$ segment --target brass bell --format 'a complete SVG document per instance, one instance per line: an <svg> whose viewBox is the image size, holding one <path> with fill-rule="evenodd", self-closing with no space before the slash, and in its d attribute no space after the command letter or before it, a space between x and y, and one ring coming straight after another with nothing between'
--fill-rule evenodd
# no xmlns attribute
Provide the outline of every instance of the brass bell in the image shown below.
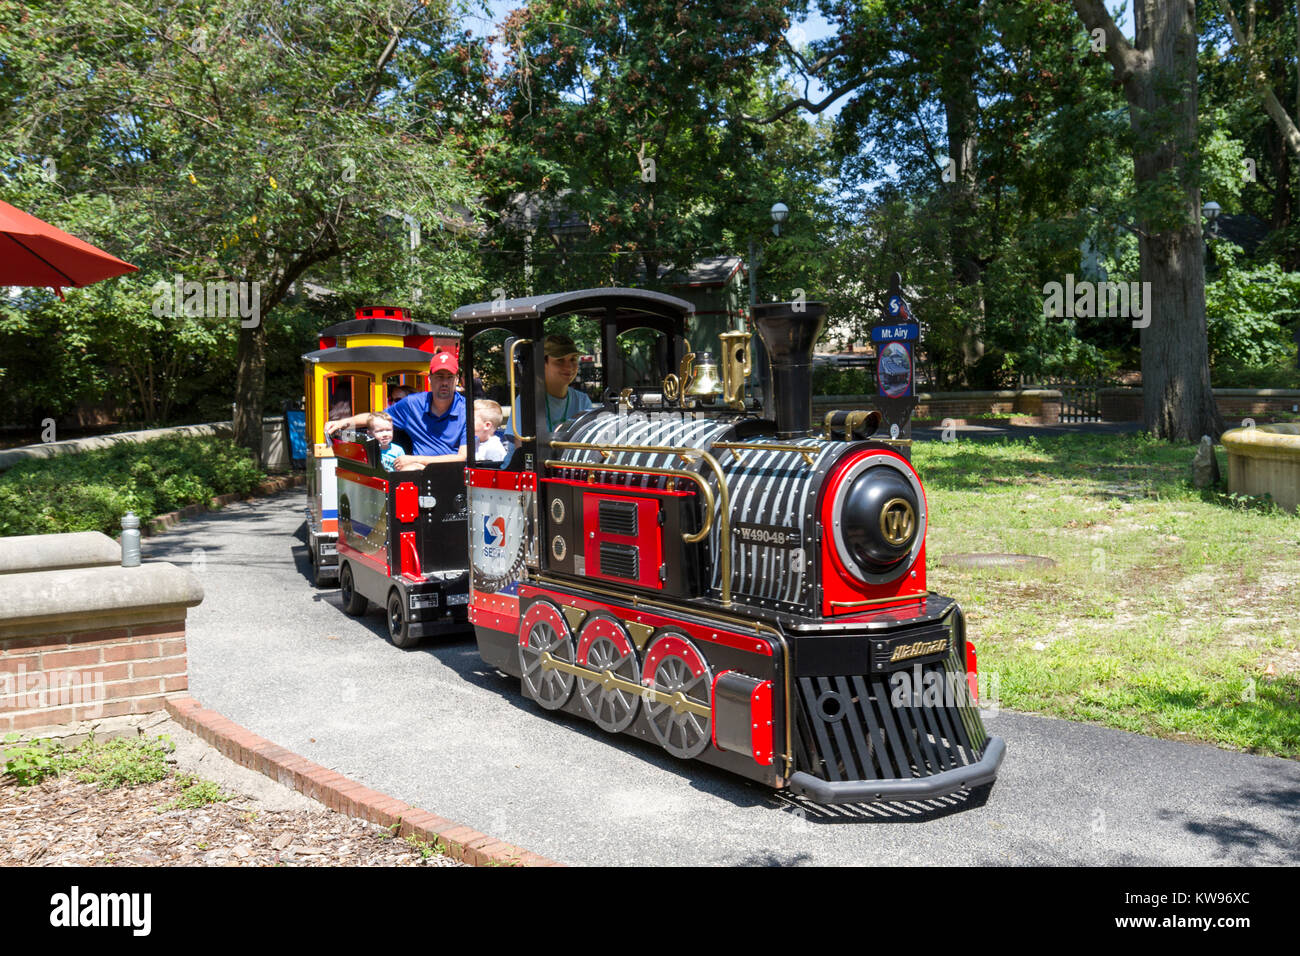
<svg viewBox="0 0 1300 956"><path fill-rule="evenodd" d="M722 388L718 374L718 370L712 354L708 352L701 352L696 354L693 377L684 391L686 395L693 398L711 400L721 394Z"/></svg>

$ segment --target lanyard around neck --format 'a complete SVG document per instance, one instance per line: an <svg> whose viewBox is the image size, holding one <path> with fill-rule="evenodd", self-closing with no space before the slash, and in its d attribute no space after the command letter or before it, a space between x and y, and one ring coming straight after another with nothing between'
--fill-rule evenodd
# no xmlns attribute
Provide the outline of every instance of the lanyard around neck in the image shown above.
<svg viewBox="0 0 1300 956"><path fill-rule="evenodd" d="M566 391L564 410L562 415L559 419L559 423L565 422L568 418L569 407L572 395L572 388ZM552 418L550 410L550 396L548 392L546 406L548 425L548 429L553 432L557 423Z"/></svg>

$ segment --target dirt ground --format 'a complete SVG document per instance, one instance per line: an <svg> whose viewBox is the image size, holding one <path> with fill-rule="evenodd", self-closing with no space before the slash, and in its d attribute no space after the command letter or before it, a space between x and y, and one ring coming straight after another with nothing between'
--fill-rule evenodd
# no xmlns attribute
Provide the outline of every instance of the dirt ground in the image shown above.
<svg viewBox="0 0 1300 956"><path fill-rule="evenodd" d="M234 763L174 722L166 719L145 730L146 736L169 735L174 743L173 772L162 781L104 791L67 773L30 787L19 787L6 777L0 783L0 866L422 866L461 866L455 860L391 835L385 828L335 812L264 776ZM175 800L183 790L177 780L178 771L213 781L234 799L191 809L159 809Z"/></svg>

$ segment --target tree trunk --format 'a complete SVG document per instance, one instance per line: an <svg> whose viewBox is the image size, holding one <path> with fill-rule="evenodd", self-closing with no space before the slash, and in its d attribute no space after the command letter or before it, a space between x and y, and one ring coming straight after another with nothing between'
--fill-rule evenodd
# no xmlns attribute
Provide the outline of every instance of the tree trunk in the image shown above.
<svg viewBox="0 0 1300 956"><path fill-rule="evenodd" d="M249 449L260 462L262 438L261 422L265 388L266 346L265 318L253 328L241 327L238 340L235 392L234 436L236 444Z"/></svg>
<svg viewBox="0 0 1300 956"><path fill-rule="evenodd" d="M1134 46L1123 36L1100 0L1073 0L1077 11L1088 29L1103 29L1106 41L1105 53L1125 91L1135 138L1134 176L1139 195L1160 196L1173 184L1180 192L1176 210L1163 203L1143 202L1139 219L1140 280L1151 283L1149 299L1143 295L1147 325L1141 332L1145 428L1156 437L1180 441L1197 441L1205 433L1216 439L1224 429L1210 386L1204 280L1204 249L1201 231L1201 199L1195 176L1197 165L1197 42L1194 0L1137 0L1134 6L1136 33Z"/></svg>
<svg viewBox="0 0 1300 956"><path fill-rule="evenodd" d="M1145 304L1150 325L1141 331L1141 358L1145 428L1154 435L1172 440L1198 441L1203 434L1216 439L1224 429L1214 401L1210 383L1205 302L1203 244L1198 220L1175 232L1168 232L1140 239L1141 281L1150 283L1149 302Z"/></svg>
<svg viewBox="0 0 1300 956"><path fill-rule="evenodd" d="M1134 6L1138 48L1150 50L1149 70L1137 71L1125 86L1130 106L1131 125L1139 151L1134 157L1135 182L1140 193L1172 175L1181 186L1180 226L1149 214L1139 220L1140 280L1150 283L1150 301L1144 304L1150 324L1141 331L1145 426L1153 435L1171 440L1198 441L1205 433L1216 439L1224 429L1211 391L1205 306L1204 248L1201 227L1201 196L1192 173L1197 163L1197 42L1194 0L1148 1Z"/></svg>
<svg viewBox="0 0 1300 956"><path fill-rule="evenodd" d="M946 106L950 161L953 165L952 202L949 219L949 242L955 276L958 282L975 299L970 305L970 320L963 334L961 346L963 369L960 377L963 384L970 385L968 370L983 358L985 347L982 336L985 328L982 271L977 254L977 202L975 176L976 137L973 130L975 104L962 97L949 101Z"/></svg>
<svg viewBox="0 0 1300 956"><path fill-rule="evenodd" d="M973 74L979 53L980 31L976 28L955 32L952 54L939 75L945 91L943 97L951 174L951 203L948 222L950 251L955 276L958 282L975 299L970 305L970 320L962 339L962 384L970 384L968 370L982 359L985 349L983 338L985 324L982 270L978 256L978 203L976 177L977 120L979 107Z"/></svg>

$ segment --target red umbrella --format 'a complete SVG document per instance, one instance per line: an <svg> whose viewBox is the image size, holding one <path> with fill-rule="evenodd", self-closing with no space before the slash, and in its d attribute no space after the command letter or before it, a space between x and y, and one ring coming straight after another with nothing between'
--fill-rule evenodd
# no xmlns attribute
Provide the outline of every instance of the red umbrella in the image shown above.
<svg viewBox="0 0 1300 956"><path fill-rule="evenodd" d="M62 297L61 287L81 287L107 278L138 270L137 268L0 200L0 286L52 287Z"/></svg>

